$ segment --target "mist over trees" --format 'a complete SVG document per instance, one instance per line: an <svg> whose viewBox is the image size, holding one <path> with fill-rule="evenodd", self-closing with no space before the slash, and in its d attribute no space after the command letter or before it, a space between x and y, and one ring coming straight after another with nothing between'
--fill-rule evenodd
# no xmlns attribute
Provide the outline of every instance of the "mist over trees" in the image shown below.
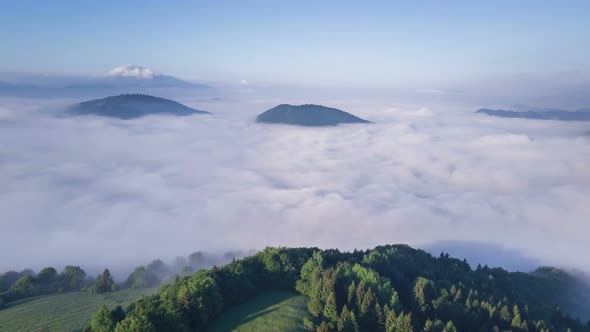
<svg viewBox="0 0 590 332"><path fill-rule="evenodd" d="M88 278L85 271L78 266L66 266L60 274L54 267L45 267L36 274L32 270L27 269L20 272L10 271L0 275L0 310L3 304L33 296L82 290L83 288L89 286L93 280Z"/></svg>
<svg viewBox="0 0 590 332"><path fill-rule="evenodd" d="M210 268L216 265L222 265L229 262L235 258L243 257L245 253L237 251L218 254L196 251L185 257L177 257L170 265L159 259L155 259L145 266L137 266L124 281L117 282L108 268L94 277L90 276L79 266L68 265L59 273L54 267L47 267L42 269L37 273L30 269L26 269L22 271L8 271L0 275L0 310L7 303L30 297L75 291L87 291L97 293L105 293L127 288L139 289L156 287L166 282L171 282L175 275L185 276L206 268Z"/></svg>
<svg viewBox="0 0 590 332"><path fill-rule="evenodd" d="M310 318L302 323L310 331L384 331L388 332L435 331L441 332L466 331L590 331L590 322L586 323L569 315L574 311L567 290L572 286L570 281L555 277L556 271L542 269L531 274L506 271L500 268L478 267L474 270L464 261L441 254L439 258L404 245L389 245L365 251L344 252L311 248L267 248L253 256L234 261L222 267L199 271L190 276L176 277L172 283L164 285L157 294L142 298L125 308L118 307L110 311L103 307L94 316L90 329L94 331L203 331L228 308L265 291L278 290L296 291L307 296ZM578 296L590 294L587 290Z"/></svg>

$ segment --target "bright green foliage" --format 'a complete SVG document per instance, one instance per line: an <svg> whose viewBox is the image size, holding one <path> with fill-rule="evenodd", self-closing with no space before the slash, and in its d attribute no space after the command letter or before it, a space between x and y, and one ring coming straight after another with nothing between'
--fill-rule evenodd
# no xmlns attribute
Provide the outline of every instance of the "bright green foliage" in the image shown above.
<svg viewBox="0 0 590 332"><path fill-rule="evenodd" d="M512 327L516 329L526 328L527 324L524 322L523 321L521 317L519 308L517 304L514 304L513 311L513 318L511 324Z"/></svg>
<svg viewBox="0 0 590 332"><path fill-rule="evenodd" d="M457 332L457 330L452 321L448 321L446 325L443 330L443 332Z"/></svg>
<svg viewBox="0 0 590 332"><path fill-rule="evenodd" d="M153 325L145 315L130 315L116 325L115 332L154 332L155 328ZM94 327L92 331L94 332Z"/></svg>
<svg viewBox="0 0 590 332"><path fill-rule="evenodd" d="M397 320L397 316L394 310L390 309L389 306L386 305L384 309L385 317L385 331L389 332L393 332L395 328Z"/></svg>
<svg viewBox="0 0 590 332"><path fill-rule="evenodd" d="M433 282L423 277L419 277L415 284L413 291L414 297L415 302L417 309L423 313L428 314L433 310L432 302L436 297L436 292L435 287Z"/></svg>
<svg viewBox="0 0 590 332"><path fill-rule="evenodd" d="M500 319L506 322L511 322L512 318L512 317L509 310L507 305L505 305L501 308L500 313Z"/></svg>
<svg viewBox="0 0 590 332"><path fill-rule="evenodd" d="M15 294L15 297L22 298L32 296L38 294L35 283L35 278L30 275L25 275L9 288L9 294Z"/></svg>
<svg viewBox="0 0 590 332"><path fill-rule="evenodd" d="M399 298L398 292L394 290L390 302L391 309L395 311L397 313L401 312L403 307Z"/></svg>
<svg viewBox="0 0 590 332"><path fill-rule="evenodd" d="M334 292L330 292L326 300L326 304L325 304L323 312L323 316L329 321L334 323L338 321L339 318L336 305L336 300ZM336 324L332 324L330 325L334 325ZM333 328L333 326L330 327Z"/></svg>
<svg viewBox="0 0 590 332"><path fill-rule="evenodd" d="M401 315L396 320L394 332L413 332L412 320L411 313L407 313L409 314L399 314Z"/></svg>
<svg viewBox="0 0 590 332"><path fill-rule="evenodd" d="M91 321L91 327L93 332L112 332L115 326L115 323L111 314L111 312L106 306L102 305L97 312L93 317Z"/></svg>

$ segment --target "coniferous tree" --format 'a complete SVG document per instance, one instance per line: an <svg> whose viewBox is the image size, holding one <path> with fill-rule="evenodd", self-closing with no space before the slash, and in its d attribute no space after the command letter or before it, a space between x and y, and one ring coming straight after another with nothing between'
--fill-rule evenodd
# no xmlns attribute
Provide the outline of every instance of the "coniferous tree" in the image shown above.
<svg viewBox="0 0 590 332"><path fill-rule="evenodd" d="M338 320L338 316L336 304L336 300L334 292L332 291L327 297L323 312L323 316L328 320L328 324L330 328L334 328L335 324Z"/></svg>
<svg viewBox="0 0 590 332"><path fill-rule="evenodd" d="M413 332L411 313L405 314L401 313L403 314L400 314L396 321L394 332Z"/></svg>
<svg viewBox="0 0 590 332"><path fill-rule="evenodd" d="M457 332L457 330L455 326L452 321L448 321L446 325L443 330L443 332Z"/></svg>

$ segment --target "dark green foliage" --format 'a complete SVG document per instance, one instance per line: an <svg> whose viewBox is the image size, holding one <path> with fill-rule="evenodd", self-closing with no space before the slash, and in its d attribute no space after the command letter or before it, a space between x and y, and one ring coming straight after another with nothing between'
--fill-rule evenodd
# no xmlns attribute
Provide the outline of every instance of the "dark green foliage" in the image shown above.
<svg viewBox="0 0 590 332"><path fill-rule="evenodd" d="M115 291L117 290L117 287L108 269L105 269L103 273L98 275L92 287L92 291L97 293L101 293Z"/></svg>
<svg viewBox="0 0 590 332"><path fill-rule="evenodd" d="M51 267L47 267L49 268L44 268L40 271L36 277L36 283L40 293L47 294L56 292L60 286L58 278L58 274L55 268Z"/></svg>
<svg viewBox="0 0 590 332"><path fill-rule="evenodd" d="M86 272L78 266L66 266L62 272L60 276L62 287L66 290L79 290L84 287L86 276Z"/></svg>
<svg viewBox="0 0 590 332"><path fill-rule="evenodd" d="M43 268L36 276L32 270L24 270L21 272L10 271L0 276L0 286L7 287L4 291L0 291L0 303L7 303L34 296L58 293L69 291L80 290L85 286L84 282L86 277L86 273L78 267L66 266L60 275L54 267Z"/></svg>
<svg viewBox="0 0 590 332"><path fill-rule="evenodd" d="M29 270L24 270L20 272L14 271L9 271L0 275L0 293L7 291L13 284L21 278L26 275L33 275L33 271Z"/></svg>

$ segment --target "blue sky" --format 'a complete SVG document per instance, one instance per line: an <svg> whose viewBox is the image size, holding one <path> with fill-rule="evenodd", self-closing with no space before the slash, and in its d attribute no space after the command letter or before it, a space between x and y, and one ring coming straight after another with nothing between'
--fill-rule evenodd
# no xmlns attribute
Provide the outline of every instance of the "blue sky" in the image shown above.
<svg viewBox="0 0 590 332"><path fill-rule="evenodd" d="M323 1L95 1L20 1L1 1L0 22L0 71L72 74L99 74L119 65L136 64L189 79L209 81L234 82L244 79L253 82L284 84L314 84L336 86L386 87L407 84L418 86L444 84L494 77L526 75L544 76L573 74L578 79L587 79L590 66L590 1L580 1L455 1L369 2Z"/></svg>

